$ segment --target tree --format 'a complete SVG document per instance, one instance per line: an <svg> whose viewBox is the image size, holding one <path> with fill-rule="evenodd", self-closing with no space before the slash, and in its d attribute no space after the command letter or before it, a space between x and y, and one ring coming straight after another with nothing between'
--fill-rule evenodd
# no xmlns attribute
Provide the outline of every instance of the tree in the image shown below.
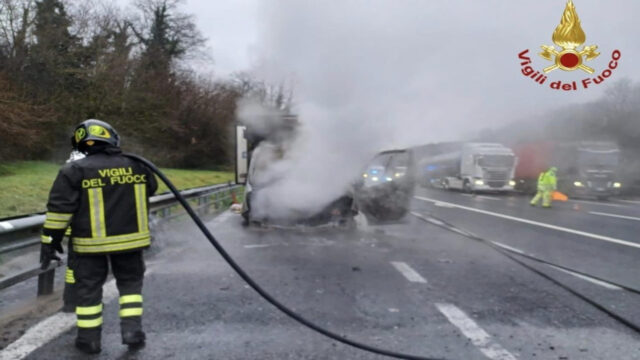
<svg viewBox="0 0 640 360"><path fill-rule="evenodd" d="M1 54L4 59L5 67L14 72L19 71L24 64L28 50L31 29L34 23L35 5L34 1L30 0L23 1L19 0L0 0L0 42Z"/></svg>

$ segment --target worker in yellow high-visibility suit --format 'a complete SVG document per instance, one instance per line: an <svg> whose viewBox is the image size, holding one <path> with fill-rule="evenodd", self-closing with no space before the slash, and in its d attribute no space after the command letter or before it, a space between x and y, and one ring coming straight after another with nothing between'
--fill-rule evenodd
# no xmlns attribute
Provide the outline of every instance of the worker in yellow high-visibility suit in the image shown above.
<svg viewBox="0 0 640 360"><path fill-rule="evenodd" d="M542 207L548 208L551 207L552 198L552 194L557 188L557 179L556 175L557 169L556 167L550 167L546 172L542 172L539 176L537 186L537 192L535 196L530 203L532 206L536 206L540 199L542 198Z"/></svg>

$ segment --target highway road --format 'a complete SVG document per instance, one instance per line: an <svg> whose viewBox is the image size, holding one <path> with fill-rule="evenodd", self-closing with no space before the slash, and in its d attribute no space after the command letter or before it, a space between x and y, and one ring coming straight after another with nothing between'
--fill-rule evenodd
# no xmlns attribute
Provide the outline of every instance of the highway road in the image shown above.
<svg viewBox="0 0 640 360"><path fill-rule="evenodd" d="M586 200L557 203L550 209L528 206L528 199L520 196L488 194L473 195L417 188L410 213L400 224L370 225L361 217L355 230L325 229L290 230L243 228L239 216L228 212L207 221L207 226L251 276L279 300L320 325L358 341L404 353L448 359L640 359L640 335L603 312L481 242L460 233L471 233L478 237L606 281L526 260L528 265L591 298L631 322L640 324L640 296L611 284L640 289L640 202L616 200L600 203ZM156 256L149 259L144 291L145 306L144 325L149 339L146 348L131 353L120 343L114 283L106 284L103 352L95 359L381 359L385 358L345 346L307 329L275 310L238 278L188 220L166 223L155 233ZM74 316L58 313L9 340L0 354L0 359L82 359L87 358L74 349Z"/></svg>

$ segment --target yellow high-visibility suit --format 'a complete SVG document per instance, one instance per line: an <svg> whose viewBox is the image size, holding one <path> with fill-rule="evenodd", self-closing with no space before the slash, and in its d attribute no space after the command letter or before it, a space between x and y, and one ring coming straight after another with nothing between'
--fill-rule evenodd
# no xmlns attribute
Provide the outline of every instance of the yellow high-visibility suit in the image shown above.
<svg viewBox="0 0 640 360"><path fill-rule="evenodd" d="M556 173L557 169L553 167L546 171L547 172L542 172L539 176L537 186L537 192L535 196L530 203L532 206L536 206L540 199L542 198L542 206L547 208L551 207L552 197L552 192L557 189L557 180Z"/></svg>

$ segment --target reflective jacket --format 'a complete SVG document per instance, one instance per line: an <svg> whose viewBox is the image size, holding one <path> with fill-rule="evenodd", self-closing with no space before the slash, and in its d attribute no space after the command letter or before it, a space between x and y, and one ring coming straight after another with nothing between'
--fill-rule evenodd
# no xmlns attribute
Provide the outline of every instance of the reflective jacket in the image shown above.
<svg viewBox="0 0 640 360"><path fill-rule="evenodd" d="M539 175L538 182L538 190L541 191L549 191L556 190L557 183L557 179L555 174L554 173L550 171L545 171L547 172L543 172Z"/></svg>
<svg viewBox="0 0 640 360"><path fill-rule="evenodd" d="M130 158L123 156L119 148L109 147L103 151L92 154L83 159L65 164L61 169L52 187L47 205L46 219L43 229L42 242L48 243L61 241L66 228L71 225L71 238L74 251L79 254L102 254L131 251L148 247L151 240L148 222L148 199L157 189L157 183L153 174L146 166Z"/></svg>

